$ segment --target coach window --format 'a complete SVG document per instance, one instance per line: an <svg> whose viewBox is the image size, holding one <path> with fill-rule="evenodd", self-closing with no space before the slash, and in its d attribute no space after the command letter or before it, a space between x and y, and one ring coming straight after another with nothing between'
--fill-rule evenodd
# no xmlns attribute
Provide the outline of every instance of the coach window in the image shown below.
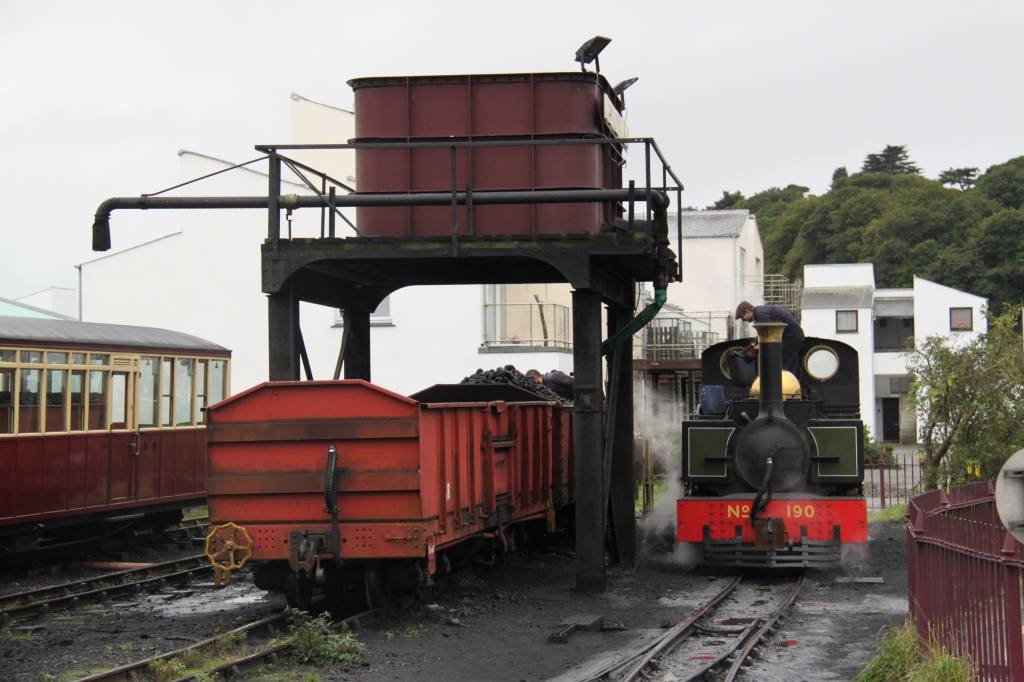
<svg viewBox="0 0 1024 682"><path fill-rule="evenodd" d="M70 422L70 431L80 431L85 430L85 408L86 400L85 396L86 376L86 370L72 370L70 382L70 405L71 409ZM84 363L84 356L80 362Z"/></svg>
<svg viewBox="0 0 1024 682"><path fill-rule="evenodd" d="M42 369L21 368L20 372L21 378L19 396L19 419L18 432L23 433L32 433L41 431L40 414L41 377ZM26 355L23 351L22 356Z"/></svg>
<svg viewBox="0 0 1024 682"><path fill-rule="evenodd" d="M207 386L206 382L207 374L207 360L195 360L196 411L196 423L201 424L205 422L205 413L207 393Z"/></svg>
<svg viewBox="0 0 1024 682"><path fill-rule="evenodd" d="M157 426L157 419L159 372L159 357L143 356L140 360L140 368L138 394L139 406L139 420L138 427L143 428Z"/></svg>
<svg viewBox="0 0 1024 682"><path fill-rule="evenodd" d="M48 368L46 381L47 385L45 406L46 422L45 431L50 432L57 432L66 430L66 420L67 414L66 407L67 369ZM48 365L67 365L67 353L48 352L46 357Z"/></svg>
<svg viewBox="0 0 1024 682"><path fill-rule="evenodd" d="M125 429L129 427L127 416L128 412L128 391L129 385L127 373L121 372L111 372L110 408L111 412L110 425L110 429Z"/></svg>
<svg viewBox="0 0 1024 682"><path fill-rule="evenodd" d="M174 372L174 426L192 425L192 412L193 396L192 387L193 363L192 359L176 358Z"/></svg>
<svg viewBox="0 0 1024 682"><path fill-rule="evenodd" d="M172 422L171 406L172 390L173 386L172 377L172 360L168 358L161 359L160 382L160 422L161 426L169 426Z"/></svg>
<svg viewBox="0 0 1024 682"><path fill-rule="evenodd" d="M9 434L14 432L14 390L15 370L12 368L0 368L0 434ZM7 351L0 351L0 361L8 361L3 354ZM13 351L12 356L9 360L13 360Z"/></svg>
<svg viewBox="0 0 1024 682"><path fill-rule="evenodd" d="M90 370L88 382L89 391L88 402L88 430L105 430L108 424L107 413L107 395L108 373L102 370Z"/></svg>
<svg viewBox="0 0 1024 682"><path fill-rule="evenodd" d="M225 381L226 377L225 373L226 365L226 361L222 360L212 360L210 364L210 370L211 378L210 382L209 399L210 404L215 404L224 399L225 389Z"/></svg>

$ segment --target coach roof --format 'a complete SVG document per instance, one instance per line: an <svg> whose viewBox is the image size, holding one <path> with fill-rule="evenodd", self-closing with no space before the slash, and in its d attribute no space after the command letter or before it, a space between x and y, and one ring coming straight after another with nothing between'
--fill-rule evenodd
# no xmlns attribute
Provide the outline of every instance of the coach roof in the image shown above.
<svg viewBox="0 0 1024 682"><path fill-rule="evenodd" d="M227 348L195 336L166 329L127 325L20 317L0 316L0 343L8 345L25 345L33 343L57 345L164 349L214 353L220 355L229 353Z"/></svg>

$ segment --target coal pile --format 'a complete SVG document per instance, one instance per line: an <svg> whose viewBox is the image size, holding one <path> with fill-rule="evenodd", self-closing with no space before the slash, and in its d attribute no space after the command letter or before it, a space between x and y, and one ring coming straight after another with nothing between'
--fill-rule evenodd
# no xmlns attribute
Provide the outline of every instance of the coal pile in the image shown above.
<svg viewBox="0 0 1024 682"><path fill-rule="evenodd" d="M531 392L546 400L557 400L563 403L570 402L561 398L553 391L543 384L535 382L516 369L514 365L505 366L489 370L477 369L475 373L463 379L460 383L465 384L510 384Z"/></svg>

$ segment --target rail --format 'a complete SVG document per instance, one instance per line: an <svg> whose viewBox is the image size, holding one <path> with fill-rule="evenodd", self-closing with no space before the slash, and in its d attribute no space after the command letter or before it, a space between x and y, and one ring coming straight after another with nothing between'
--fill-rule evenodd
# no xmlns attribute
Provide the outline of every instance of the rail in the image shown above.
<svg viewBox="0 0 1024 682"><path fill-rule="evenodd" d="M981 482L948 491L938 489L913 498L908 506L907 525L907 550L909 607L922 639L942 646L954 654L969 658L979 680L1007 681L1024 679L1024 634L1022 630L1022 579L1024 575L1024 547L1002 526L995 508L993 482Z"/></svg>

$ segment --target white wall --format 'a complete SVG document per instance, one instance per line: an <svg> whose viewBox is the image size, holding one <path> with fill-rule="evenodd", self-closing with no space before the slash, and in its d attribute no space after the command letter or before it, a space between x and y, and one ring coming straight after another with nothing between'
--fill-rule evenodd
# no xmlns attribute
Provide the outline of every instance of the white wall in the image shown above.
<svg viewBox="0 0 1024 682"><path fill-rule="evenodd" d="M836 333L836 309L804 309L802 311L801 325L806 335L840 341L855 348L859 357L859 395L862 419L866 427L870 429L873 436L876 435L876 424L874 382L875 369L873 363L874 358L873 347L873 313L871 308L857 308L858 328L857 333ZM805 266L805 282L807 269L813 266ZM850 307L843 307L845 311Z"/></svg>
<svg viewBox="0 0 1024 682"><path fill-rule="evenodd" d="M848 264L804 265L804 288L858 287L863 286L874 287L875 282L872 262Z"/></svg>
<svg viewBox="0 0 1024 682"><path fill-rule="evenodd" d="M915 339L919 344L931 336L948 336L952 344L968 342L987 332L987 321L985 314L987 299L914 276L914 323ZM970 306L973 310L973 331L950 331L950 308L960 308Z"/></svg>

